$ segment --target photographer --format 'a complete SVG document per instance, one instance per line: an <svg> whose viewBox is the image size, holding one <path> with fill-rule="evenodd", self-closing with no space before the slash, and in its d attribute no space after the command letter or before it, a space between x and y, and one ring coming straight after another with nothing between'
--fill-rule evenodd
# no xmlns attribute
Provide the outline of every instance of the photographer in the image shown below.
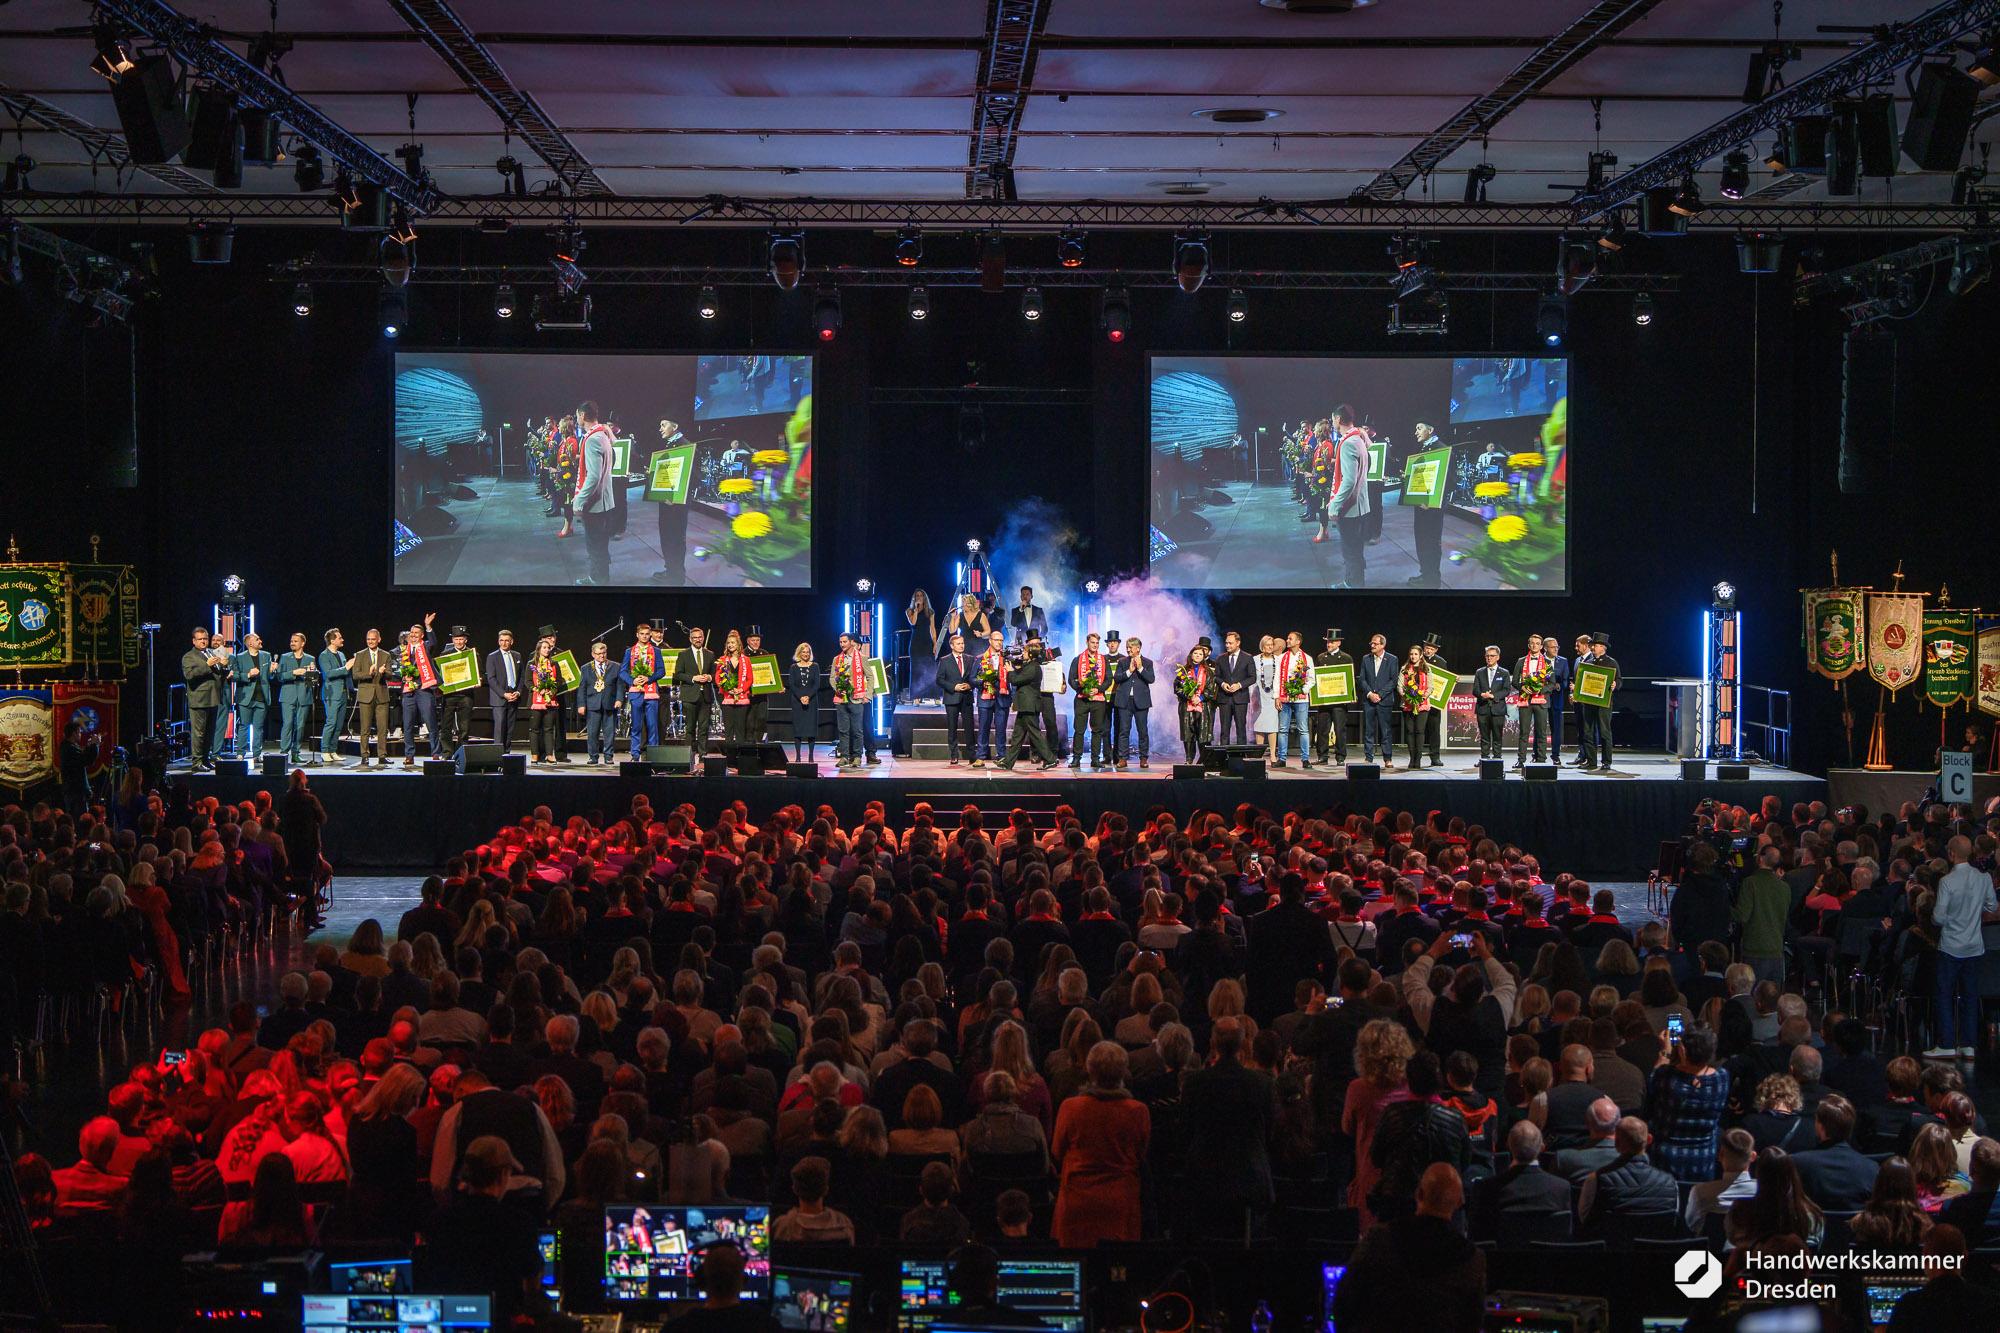
<svg viewBox="0 0 2000 1333"><path fill-rule="evenodd" d="M1054 728L1054 700L1047 699L1042 690L1042 663L1044 654L1041 639L1029 638L1020 659L1009 666L1007 677L1014 699L1014 731L998 767L1011 771L1025 745L1032 745L1041 769L1056 767L1058 760L1043 727L1052 735Z"/></svg>

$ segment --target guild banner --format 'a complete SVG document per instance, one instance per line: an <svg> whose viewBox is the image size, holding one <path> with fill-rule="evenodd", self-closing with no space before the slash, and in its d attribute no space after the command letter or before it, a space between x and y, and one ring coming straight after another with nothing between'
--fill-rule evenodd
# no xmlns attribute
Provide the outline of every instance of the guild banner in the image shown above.
<svg viewBox="0 0 2000 1333"><path fill-rule="evenodd" d="M1947 709L1971 698L1974 692L1975 621L1977 610L1931 609L1923 613L1923 649L1926 698L1941 709Z"/></svg>
<svg viewBox="0 0 2000 1333"><path fill-rule="evenodd" d="M60 564L0 564L0 668L62 667L72 661L64 566Z"/></svg>
<svg viewBox="0 0 2000 1333"><path fill-rule="evenodd" d="M96 564L70 564L72 660L105 675L136 670L139 664L140 642L138 608L138 582L131 566Z"/></svg>
<svg viewBox="0 0 2000 1333"><path fill-rule="evenodd" d="M1807 589L1802 593L1804 642L1809 670L1835 681L1844 679L1865 665L1865 648L1863 600L1866 588Z"/></svg>
<svg viewBox="0 0 2000 1333"><path fill-rule="evenodd" d="M1981 629L1977 641L1977 657L1975 702L1980 711L2000 717L2000 622L1995 622Z"/></svg>
<svg viewBox="0 0 2000 1333"><path fill-rule="evenodd" d="M50 690L0 690L0 784L25 789L52 777L55 770L55 734Z"/></svg>
<svg viewBox="0 0 2000 1333"><path fill-rule="evenodd" d="M93 780L100 776L109 764L113 750L119 743L120 686L115 682L58 682L53 685L53 735L60 739L72 718L80 720L84 727L82 745L93 755L87 771Z"/></svg>
<svg viewBox="0 0 2000 1333"><path fill-rule="evenodd" d="M1923 658L1924 599L1921 594L1871 593L1866 600L1866 664L1870 676L1891 693L1911 684L1917 677Z"/></svg>

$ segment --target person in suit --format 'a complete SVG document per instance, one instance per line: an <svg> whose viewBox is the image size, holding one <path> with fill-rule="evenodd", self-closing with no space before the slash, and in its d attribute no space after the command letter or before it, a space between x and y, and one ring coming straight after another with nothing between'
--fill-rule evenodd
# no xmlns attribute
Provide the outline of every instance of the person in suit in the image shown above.
<svg viewBox="0 0 2000 1333"><path fill-rule="evenodd" d="M638 761L645 747L660 744L659 681L663 674L664 650L653 642L653 626L641 620L635 627L635 640L620 661L620 674L625 683L630 714L630 749L632 758Z"/></svg>
<svg viewBox="0 0 2000 1333"><path fill-rule="evenodd" d="M396 656L397 673L403 684L401 700L403 767L414 767L416 735L419 723L423 727L433 755L437 754L437 708L438 694L432 657L435 651L435 636L431 629L436 612L429 612L421 625L414 624L405 632Z"/></svg>
<svg viewBox="0 0 2000 1333"><path fill-rule="evenodd" d="M1343 704L1315 704L1310 710L1310 721L1312 747L1322 765L1346 762L1347 707ZM1324 650L1314 657L1314 667L1342 664L1352 665L1354 659L1342 650L1343 637L1340 628L1328 628L1323 635Z"/></svg>
<svg viewBox="0 0 2000 1333"><path fill-rule="evenodd" d="M1222 1016L1209 1033L1209 1065L1186 1074L1175 1124L1189 1146L1200 1152L1203 1164L1199 1204L1192 1209L1197 1228L1222 1239L1262 1230L1262 1220L1275 1199L1267 1146L1277 1109L1272 1076L1242 1064L1245 1044L1242 1019Z"/></svg>
<svg viewBox="0 0 2000 1333"><path fill-rule="evenodd" d="M1445 708L1434 707L1421 715L1423 740L1432 767L1441 767L1441 743ZM1448 670L1448 664L1441 654L1439 637L1434 633L1427 633L1420 644L1426 672L1440 668ZM1417 755L1412 751L1412 767L1417 767Z"/></svg>
<svg viewBox="0 0 2000 1333"><path fill-rule="evenodd" d="M1393 762L1392 720L1397 708L1398 663L1386 651L1386 636L1379 634L1370 637L1370 650L1357 663L1357 685L1362 707L1364 761L1373 761L1378 748L1385 768Z"/></svg>
<svg viewBox="0 0 2000 1333"><path fill-rule="evenodd" d="M653 582L683 587L687 582L685 563L688 542L686 535L690 504L661 501L657 503L657 533L663 567L651 576ZM654 448L656 454L688 443L677 422L663 418L658 424L659 445ZM656 725L654 743L658 739Z"/></svg>
<svg viewBox="0 0 2000 1333"><path fill-rule="evenodd" d="M974 659L966 653L965 635L954 630L950 635L946 653L937 659L936 682L944 703L949 766L960 765L961 730L969 756L976 763L977 750L974 735L975 690L974 675Z"/></svg>
<svg viewBox="0 0 2000 1333"><path fill-rule="evenodd" d="M1612 771L1612 709L1618 682L1614 674L1611 699L1603 704L1580 704L1580 712L1583 723L1583 760L1576 766L1603 772ZM1608 635L1597 633L1591 636L1589 662L1580 664L1607 668L1616 674L1618 663L1608 655Z"/></svg>
<svg viewBox="0 0 2000 1333"><path fill-rule="evenodd" d="M302 763L301 749L309 740L308 729L317 665L313 656L306 652L307 637L302 632L290 635L288 651L279 658L275 670L281 721L280 747L290 765Z"/></svg>
<svg viewBox="0 0 2000 1333"><path fill-rule="evenodd" d="M1573 648L1574 654L1571 662L1569 683L1572 694L1576 670L1591 659L1591 636L1587 633L1577 636ZM1590 752L1585 748L1588 743L1583 706L1579 704L1577 727L1579 751L1573 766L1584 767Z"/></svg>
<svg viewBox="0 0 2000 1333"><path fill-rule="evenodd" d="M1445 513L1443 505L1418 507L1413 514L1413 537L1419 569L1418 573L1407 580L1408 587L1441 588L1442 541ZM1429 422L1419 421L1414 424L1412 439L1401 460L1393 461L1391 466L1400 469L1410 455L1443 447L1444 443Z"/></svg>
<svg viewBox="0 0 2000 1333"><path fill-rule="evenodd" d="M601 640L592 643L590 659L582 666L579 688L580 700L575 712L584 720L587 743L587 764L611 764L615 741L615 724L623 693L623 678L620 666L610 660L608 646Z"/></svg>
<svg viewBox="0 0 2000 1333"><path fill-rule="evenodd" d="M364 634L364 646L347 665L354 683L362 770L369 766L368 744L372 735L375 745L375 759L380 767L387 767L387 740L390 729L390 691L388 680L394 665L392 655L381 647L381 632L372 626Z"/></svg>
<svg viewBox="0 0 2000 1333"><path fill-rule="evenodd" d="M1543 635L1530 634L1526 653L1518 660L1513 675L1513 687L1516 692L1518 708L1517 758L1514 769L1522 770L1529 755L1531 732L1534 763L1543 763L1547 754L1552 753L1548 748L1553 677L1551 660L1544 648Z"/></svg>
<svg viewBox="0 0 2000 1333"><path fill-rule="evenodd" d="M583 523L589 571L588 575L575 581L578 586L607 586L610 581L610 543L618 522L618 498L623 482L613 473L615 443L611 429L600 420L600 410L596 402L587 400L577 410L583 429L580 443L581 471L573 504Z"/></svg>
<svg viewBox="0 0 2000 1333"><path fill-rule="evenodd" d="M1130 743L1129 734L1136 725L1138 761L1141 770L1149 768L1150 727L1149 718L1153 685L1156 680L1156 664L1144 657L1142 640L1135 636L1124 640L1125 653L1115 660L1112 697L1114 719L1112 735L1112 762L1118 771L1126 770Z"/></svg>
<svg viewBox="0 0 2000 1333"><path fill-rule="evenodd" d="M330 765L339 763L337 744L354 701L355 679L349 661L344 654L344 633L338 627L327 629L323 637L324 646L317 659L324 718L320 742L321 762Z"/></svg>
<svg viewBox="0 0 2000 1333"><path fill-rule="evenodd" d="M745 722L745 740L762 743L767 735L768 694L752 693ZM765 655L759 627L753 624L744 636L743 647L746 674L750 671L749 661Z"/></svg>
<svg viewBox="0 0 2000 1333"><path fill-rule="evenodd" d="M221 705L223 683L231 674L231 656L219 645L211 646L209 629L197 625L192 631L191 648L183 655L181 666L185 684L189 726L191 767L196 771L206 771L212 764L211 750L217 713Z"/></svg>
<svg viewBox="0 0 2000 1333"><path fill-rule="evenodd" d="M1501 758L1502 734L1506 717L1508 692L1512 689L1512 678L1507 670L1500 665L1500 650L1497 645L1488 645L1484 651L1485 663L1474 672L1475 711L1479 734L1481 758Z"/></svg>
<svg viewBox="0 0 2000 1333"><path fill-rule="evenodd" d="M437 755L450 756L469 738L474 706L474 696L471 688L440 695ZM451 626L448 636L449 652L466 652L470 646L469 633L464 625Z"/></svg>
<svg viewBox="0 0 2000 1333"><path fill-rule="evenodd" d="M274 662L272 655L263 650L261 637L253 631L245 635L243 649L231 659L231 679L234 685L233 711L239 750L255 767L267 737L266 720L274 700L271 681Z"/></svg>
<svg viewBox="0 0 2000 1333"><path fill-rule="evenodd" d="M1552 1214L1566 1215L1571 1211L1572 1183L1542 1168L1539 1160L1545 1146L1542 1132L1530 1119L1514 1123L1507 1136L1508 1165L1497 1174L1477 1182L1468 1211L1469 1231L1475 1240L1497 1239L1510 1223L1544 1219Z"/></svg>
<svg viewBox="0 0 2000 1333"><path fill-rule="evenodd" d="M713 695L714 653L706 647L705 630L698 628L688 630L689 646L680 653L676 661L673 680L679 691L686 731L686 739L697 757L707 752Z"/></svg>
<svg viewBox="0 0 2000 1333"><path fill-rule="evenodd" d="M1020 603L1008 611L1009 636L1017 646L1023 646L1030 638L1045 638L1049 629L1045 609L1034 604L1034 588L1025 585L1020 588Z"/></svg>
<svg viewBox="0 0 2000 1333"><path fill-rule="evenodd" d="M1324 540L1326 521L1331 520L1340 538L1343 579L1335 588L1357 589L1365 586L1366 572L1365 548L1372 508L1370 487L1367 478L1369 458L1367 433L1356 426L1354 407L1344 404L1336 408L1331 422L1337 437L1326 516L1314 541Z"/></svg>
<svg viewBox="0 0 2000 1333"><path fill-rule="evenodd" d="M1011 686L1008 680L1009 664L1006 652L1004 632L995 628L981 636L984 647L973 662L974 701L977 744L971 767L983 767L988 759L998 762L1002 758L1007 739L1009 713L1011 708Z"/></svg>
<svg viewBox="0 0 2000 1333"><path fill-rule="evenodd" d="M1009 669L1008 679L1014 701L1015 715L1014 731L998 767L1011 770L1024 746L1032 746L1043 770L1055 767L1059 761L1039 723L1043 699L1042 685L1042 646L1039 638L1031 638L1026 646L1023 658Z"/></svg>
<svg viewBox="0 0 2000 1333"><path fill-rule="evenodd" d="M1237 631L1225 632L1222 652L1216 655L1212 668L1217 690L1214 741L1219 745L1229 744L1232 729L1237 744L1245 744L1250 690L1256 674L1256 658L1243 650L1241 636Z"/></svg>
<svg viewBox="0 0 2000 1333"><path fill-rule="evenodd" d="M493 724L493 738L505 753L511 748L511 739L523 691L523 657L514 647L515 638L511 630L503 629L498 633L496 649L487 656L484 672Z"/></svg>
<svg viewBox="0 0 2000 1333"><path fill-rule="evenodd" d="M1548 716L1550 735L1548 759L1558 764L1562 763L1562 737L1565 707L1571 676L1571 661L1560 654L1558 637L1551 634L1542 636L1544 651L1547 657L1550 687L1548 691Z"/></svg>
<svg viewBox="0 0 2000 1333"><path fill-rule="evenodd" d="M1299 980L1311 978L1325 985L1332 980L1337 961L1331 935L1324 920L1304 904L1305 878L1294 870L1279 876L1277 904L1249 918L1246 924L1247 948L1245 970L1249 983L1247 1007L1260 1024L1268 1025L1291 1007L1294 989Z"/></svg>
<svg viewBox="0 0 2000 1333"><path fill-rule="evenodd" d="M1857 1150L1850 1142L1857 1116L1852 1104L1836 1092L1823 1095L1813 1115L1819 1146L1793 1154L1792 1160L1798 1172L1800 1183L1808 1197L1824 1211L1853 1212L1867 1207L1881 1164Z"/></svg>
<svg viewBox="0 0 2000 1333"><path fill-rule="evenodd" d="M1087 635L1084 647L1070 662L1068 670L1069 684L1074 696L1070 751L1070 768L1079 769L1083 761L1085 731L1089 732L1091 765L1094 771L1105 767L1110 749L1106 735L1114 666L1102 649L1100 634L1092 632Z"/></svg>
<svg viewBox="0 0 2000 1333"><path fill-rule="evenodd" d="M823 674L815 659L811 643L801 642L795 649L792 661L786 672L786 684L792 716L793 756L795 761L814 762L819 724L820 692Z"/></svg>

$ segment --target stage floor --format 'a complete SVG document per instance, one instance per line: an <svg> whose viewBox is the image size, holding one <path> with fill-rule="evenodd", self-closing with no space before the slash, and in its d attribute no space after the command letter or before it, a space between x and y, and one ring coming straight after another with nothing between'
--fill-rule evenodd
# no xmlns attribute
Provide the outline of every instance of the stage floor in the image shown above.
<svg viewBox="0 0 2000 1333"><path fill-rule="evenodd" d="M1271 770L1267 778L1173 778L1170 763L1121 772L1023 767L1007 772L883 755L879 766L838 773L823 755L816 779L768 775L625 777L615 765L592 767L575 756L568 765L531 766L525 776L424 777L421 768L359 771L353 764L309 769L311 785L329 811L326 845L337 867L353 870L433 867L542 805L558 820L578 813L616 819L642 791L657 811L690 801L704 820L739 798L757 814L792 802L811 810L826 804L845 822L856 821L871 801L881 801L893 823L905 823L918 803L929 802L948 826L967 802L994 816L1021 807L1045 824L1058 805L1069 804L1087 824L1109 809L1137 820L1164 809L1183 821L1197 810L1230 811L1246 801L1271 811L1302 809L1333 814L1441 810L1482 825L1495 838L1515 842L1544 857L1545 867L1603 878L1642 879L1657 861L1659 842L1681 838L1697 802L1705 796L1747 805L1773 792L1788 802L1826 798L1825 780L1770 766L1753 766L1748 782L1684 782L1672 755L1625 754L1610 775L1564 769L1556 782L1481 781L1473 757L1452 750L1441 768L1391 771L1380 779L1348 779L1341 770ZM239 800L279 785L276 779L187 774L183 764L175 774L188 778L196 794Z"/></svg>

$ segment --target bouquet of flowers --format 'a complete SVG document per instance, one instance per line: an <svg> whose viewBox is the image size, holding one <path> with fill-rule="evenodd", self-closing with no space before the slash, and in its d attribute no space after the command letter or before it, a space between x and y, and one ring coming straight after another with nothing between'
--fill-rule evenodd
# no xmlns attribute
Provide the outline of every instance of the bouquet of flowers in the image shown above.
<svg viewBox="0 0 2000 1333"><path fill-rule="evenodd" d="M989 649L979 657L976 678L980 698L989 700L995 698L998 692L1001 675L1002 660L1001 655Z"/></svg>
<svg viewBox="0 0 2000 1333"><path fill-rule="evenodd" d="M405 688L415 689L420 685L420 675L415 658L407 646L398 651L398 672Z"/></svg>
<svg viewBox="0 0 2000 1333"><path fill-rule="evenodd" d="M650 644L641 649L635 646L632 655L633 660L632 683L634 688L641 689L653 682L653 670L656 662L655 651Z"/></svg>
<svg viewBox="0 0 2000 1333"><path fill-rule="evenodd" d="M1175 668L1174 689L1177 697L1184 701L1190 710L1200 710L1204 704L1204 697L1207 680L1207 671L1205 665L1191 665L1183 663Z"/></svg>
<svg viewBox="0 0 2000 1333"><path fill-rule="evenodd" d="M1558 401L1541 429L1540 447L1511 453L1505 463L1506 480L1483 482L1474 490L1485 529L1483 538L1468 550L1450 552L1454 564L1472 560L1493 570L1509 588L1531 588L1561 571L1566 545L1566 438L1567 398Z"/></svg>
<svg viewBox="0 0 2000 1333"><path fill-rule="evenodd" d="M716 683L718 691L723 697L727 698L737 693L741 680L741 671L738 658L724 655L716 664Z"/></svg>
<svg viewBox="0 0 2000 1333"><path fill-rule="evenodd" d="M835 658L831 670L831 678L837 701L852 701L856 694L860 683L856 681L849 656L844 653Z"/></svg>
<svg viewBox="0 0 2000 1333"><path fill-rule="evenodd" d="M1098 699L1108 687L1109 679L1108 660L1103 653L1092 654L1086 651L1078 668L1078 690L1087 699Z"/></svg>
<svg viewBox="0 0 2000 1333"><path fill-rule="evenodd" d="M1303 701L1306 697L1310 673L1310 661L1306 654L1301 652L1292 654L1292 668L1278 684L1278 697L1281 702Z"/></svg>
<svg viewBox="0 0 2000 1333"><path fill-rule="evenodd" d="M1428 674L1420 668L1406 665L1399 675L1399 700L1403 711L1411 713L1426 711L1431 707L1428 697Z"/></svg>
<svg viewBox="0 0 2000 1333"><path fill-rule="evenodd" d="M1524 667L1524 673L1517 683L1517 694L1524 698L1545 695L1549 686L1548 658L1541 658L1539 667L1531 665Z"/></svg>

